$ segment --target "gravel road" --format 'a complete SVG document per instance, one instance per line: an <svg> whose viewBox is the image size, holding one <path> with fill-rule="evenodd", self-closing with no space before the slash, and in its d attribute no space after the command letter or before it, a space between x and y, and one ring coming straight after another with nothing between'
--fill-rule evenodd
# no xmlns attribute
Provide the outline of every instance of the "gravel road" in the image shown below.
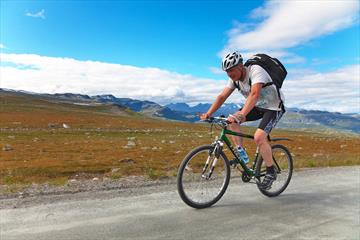
<svg viewBox="0 0 360 240"><path fill-rule="evenodd" d="M0 240L15 239L61 240L68 239L219 239L327 239L360 239L360 166L303 170L295 172L288 188L283 194L275 198L269 198L262 195L257 189L255 185L242 183L240 178L233 178L227 191L224 196L217 204L210 208L201 210L192 209L183 203L176 192L176 185L171 181L166 184L154 185L132 188L106 190L97 190L67 194L52 194L0 199Z"/></svg>

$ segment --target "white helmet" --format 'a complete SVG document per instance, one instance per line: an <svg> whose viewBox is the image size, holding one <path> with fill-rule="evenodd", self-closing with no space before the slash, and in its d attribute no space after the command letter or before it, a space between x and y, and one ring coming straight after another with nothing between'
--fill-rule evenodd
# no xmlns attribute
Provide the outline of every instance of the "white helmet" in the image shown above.
<svg viewBox="0 0 360 240"><path fill-rule="evenodd" d="M239 64L240 62L242 65L243 59L240 53L241 52L236 51L232 53L230 53L223 58L222 63L222 68L225 72L226 71L231 68Z"/></svg>

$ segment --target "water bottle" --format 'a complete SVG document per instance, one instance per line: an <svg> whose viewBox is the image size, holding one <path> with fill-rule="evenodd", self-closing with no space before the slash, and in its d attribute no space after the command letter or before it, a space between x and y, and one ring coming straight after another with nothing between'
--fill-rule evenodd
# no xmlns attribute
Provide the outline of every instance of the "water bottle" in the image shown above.
<svg viewBox="0 0 360 240"><path fill-rule="evenodd" d="M239 154L242 161L246 164L249 162L249 158L244 148L242 147L238 147L237 151L238 151Z"/></svg>

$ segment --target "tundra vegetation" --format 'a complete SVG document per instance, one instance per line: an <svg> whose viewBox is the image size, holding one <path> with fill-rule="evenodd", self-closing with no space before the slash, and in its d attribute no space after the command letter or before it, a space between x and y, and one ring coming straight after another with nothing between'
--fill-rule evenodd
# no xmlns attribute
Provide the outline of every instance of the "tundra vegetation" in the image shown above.
<svg viewBox="0 0 360 240"><path fill-rule="evenodd" d="M211 143L219 130L211 132L209 125L205 124L179 122L153 118L113 105L95 105L77 104L51 101L37 97L32 97L7 93L1 93L0 102L0 185L43 183L58 184L63 184L74 179L118 179L129 176L144 176L150 179L170 178L176 176L178 165L189 150L198 145ZM295 168L343 166L360 164L360 136L353 134L334 132L303 131L276 129L270 134L274 137L287 137L293 140L285 143L292 152L294 159ZM250 140L244 140L249 156L255 155L255 144ZM243 127L244 132L251 134L256 130L252 127Z"/></svg>

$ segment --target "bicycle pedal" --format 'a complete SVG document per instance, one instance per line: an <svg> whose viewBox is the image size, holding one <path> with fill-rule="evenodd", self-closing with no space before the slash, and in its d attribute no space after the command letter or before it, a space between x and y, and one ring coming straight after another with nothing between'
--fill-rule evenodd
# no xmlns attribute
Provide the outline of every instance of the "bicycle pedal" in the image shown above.
<svg viewBox="0 0 360 240"><path fill-rule="evenodd" d="M239 161L236 159L232 159L234 160L229 161L230 166L231 166L235 169L237 165L238 163L239 165Z"/></svg>

